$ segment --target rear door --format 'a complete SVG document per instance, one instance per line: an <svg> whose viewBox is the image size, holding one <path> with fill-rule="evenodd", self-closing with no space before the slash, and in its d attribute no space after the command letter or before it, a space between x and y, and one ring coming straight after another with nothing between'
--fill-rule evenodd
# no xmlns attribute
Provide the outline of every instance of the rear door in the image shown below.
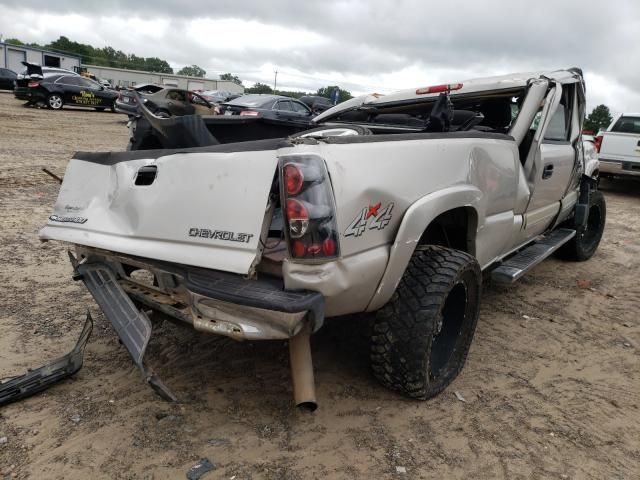
<svg viewBox="0 0 640 480"><path fill-rule="evenodd" d="M290 121L293 120L294 113L293 108L289 100L279 100L274 104L273 110L275 110L276 116L278 119Z"/></svg>
<svg viewBox="0 0 640 480"><path fill-rule="evenodd" d="M67 76L63 76L56 80L55 84L61 88L63 93L63 97L65 104L76 105L82 105L82 100L81 91L83 86L81 77L74 75L69 75Z"/></svg>

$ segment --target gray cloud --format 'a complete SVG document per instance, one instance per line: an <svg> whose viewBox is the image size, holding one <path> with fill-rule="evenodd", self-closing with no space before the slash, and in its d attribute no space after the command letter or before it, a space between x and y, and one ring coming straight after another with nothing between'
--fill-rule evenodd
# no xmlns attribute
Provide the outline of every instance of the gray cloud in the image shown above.
<svg viewBox="0 0 640 480"><path fill-rule="evenodd" d="M7 36L26 37L25 32L12 31L11 14L37 16L43 12L74 14L96 19L118 16L160 19L171 23L162 41L132 43L126 32L101 32L97 22L98 35L108 44L127 51L166 58L176 64L199 64L212 72L231 71L249 80L273 81L260 71L262 65L271 64L283 72L302 73L282 77L288 85L311 89L335 79L357 91L366 91L387 85L384 78L393 78L396 86L414 86L415 81L403 85L398 75L405 67L424 72L425 81L454 80L459 77L438 78L438 75L480 76L518 71L579 66L587 73L609 81L617 93L597 91L590 100L608 98L618 108L640 110L640 96L637 91L640 80L640 50L637 46L640 30L640 2L633 0L612 0L604 7L577 0L556 1L486 0L479 2L453 1L436 3L413 0L380 1L328 0L317 2L286 0L255 1L221 0L205 5L201 2L161 0L150 3L115 0L108 2L83 2L80 10L78 0L34 1L0 0L4 20L0 18L0 30ZM229 48L234 42L234 35L221 37L212 32L202 41L192 41L184 35L192 20L204 18L251 21L314 34L324 40L319 44L305 45L294 33L287 48L273 49L268 38L238 50ZM52 37L66 33L63 24ZM53 38L27 38L33 40L47 41ZM78 41L86 40L67 34Z"/></svg>

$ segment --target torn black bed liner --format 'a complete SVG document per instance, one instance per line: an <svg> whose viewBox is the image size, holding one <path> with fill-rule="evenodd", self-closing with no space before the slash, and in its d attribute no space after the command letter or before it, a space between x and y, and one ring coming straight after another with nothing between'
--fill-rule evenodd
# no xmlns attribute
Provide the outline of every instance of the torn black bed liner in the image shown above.
<svg viewBox="0 0 640 480"><path fill-rule="evenodd" d="M57 359L42 367L30 370L25 374L0 381L0 406L28 397L44 390L56 383L78 372L83 364L84 351L93 327L93 319L88 311L85 324L74 348L66 355Z"/></svg>

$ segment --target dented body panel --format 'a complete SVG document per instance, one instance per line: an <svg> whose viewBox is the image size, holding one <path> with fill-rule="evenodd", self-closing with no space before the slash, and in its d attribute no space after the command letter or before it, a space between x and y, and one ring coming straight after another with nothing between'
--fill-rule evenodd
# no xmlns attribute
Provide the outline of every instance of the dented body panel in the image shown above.
<svg viewBox="0 0 640 480"><path fill-rule="evenodd" d="M353 124L353 131L344 131L341 113L361 110L390 109L393 115L412 107L411 102L435 101L435 95L422 95L413 90L387 96L372 95L347 102L324 112L315 122L328 121L329 135L314 134L278 140L247 142L177 150L155 150L106 154L78 154L70 161L54 210L40 238L74 243L81 258L110 265L124 291L139 302L169 314L199 330L240 339L290 338L298 334L306 317L314 317L317 330L325 317L377 310L390 300L414 251L438 219L453 212L463 219L464 240L455 246L473 255L485 270L571 216L578 197L579 181L588 162L590 172L597 172L597 159L577 148L580 132L567 131L567 141L548 142L544 138L550 119L560 103L560 94L565 88L575 104L583 106L581 75L571 70L510 76L465 83L455 93L464 102L486 90L490 98L520 96L516 118L508 112L505 127L436 132L407 127ZM288 163L297 162L318 178L299 180L311 188L321 184L330 189L331 200L319 210L337 230L337 244L327 246L328 258L296 259L292 231L276 225L286 209L282 169ZM150 271L156 284L142 285L129 275L132 268ZM194 268L207 278L211 288L195 289ZM287 308L287 294L307 299L294 309ZM257 305L250 297L261 292L275 301ZM245 293L227 298L219 292L226 285ZM551 179L541 176L550 163L556 166ZM320 308L312 294L323 300ZM326 246L313 245L319 253Z"/></svg>

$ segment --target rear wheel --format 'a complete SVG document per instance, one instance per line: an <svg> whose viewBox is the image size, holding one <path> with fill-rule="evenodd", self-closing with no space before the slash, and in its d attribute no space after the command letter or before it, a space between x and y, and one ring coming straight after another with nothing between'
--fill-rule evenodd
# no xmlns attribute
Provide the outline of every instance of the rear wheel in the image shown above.
<svg viewBox="0 0 640 480"><path fill-rule="evenodd" d="M606 205L604 195L598 190L591 190L589 197L589 208L586 226L577 228L575 237L560 248L558 252L559 256L568 260L579 261L585 261L592 257L595 253L598 247L602 237L605 225L606 217Z"/></svg>
<svg viewBox="0 0 640 480"><path fill-rule="evenodd" d="M427 399L441 392L460 372L466 359L478 319L481 282L481 271L477 262L472 256L457 250L435 246L423 246L416 249L391 301L377 313L374 323L371 347L371 362L374 375L384 386L415 399Z"/></svg>
<svg viewBox="0 0 640 480"><path fill-rule="evenodd" d="M52 93L54 94L49 94L47 98L47 107L55 110L58 110L62 108L64 103L61 95L60 95L56 93Z"/></svg>

